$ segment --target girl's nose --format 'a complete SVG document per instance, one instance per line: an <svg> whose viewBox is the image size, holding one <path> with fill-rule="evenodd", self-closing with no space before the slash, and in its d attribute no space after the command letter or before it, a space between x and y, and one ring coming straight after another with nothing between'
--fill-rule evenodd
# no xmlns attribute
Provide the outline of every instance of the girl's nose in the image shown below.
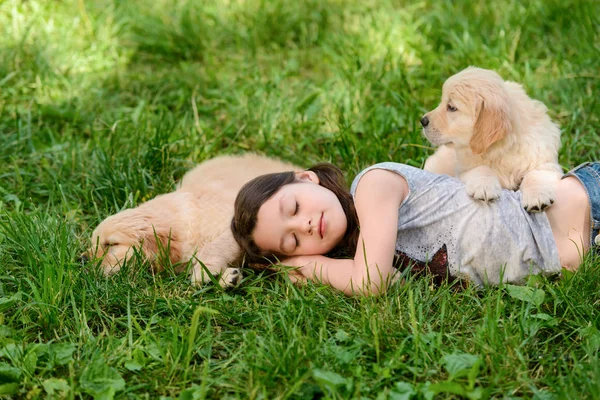
<svg viewBox="0 0 600 400"><path fill-rule="evenodd" d="M296 230L300 233L311 235L312 235L313 232L312 221L310 218L306 218L298 217L296 226Z"/></svg>

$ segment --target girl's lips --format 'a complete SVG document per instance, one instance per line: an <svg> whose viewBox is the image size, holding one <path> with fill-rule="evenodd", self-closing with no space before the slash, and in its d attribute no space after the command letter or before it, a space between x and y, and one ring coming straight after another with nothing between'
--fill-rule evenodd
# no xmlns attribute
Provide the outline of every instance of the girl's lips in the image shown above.
<svg viewBox="0 0 600 400"><path fill-rule="evenodd" d="M322 213L319 223L319 233L322 239L324 238L324 234L325 232L326 226L324 218L324 213Z"/></svg>

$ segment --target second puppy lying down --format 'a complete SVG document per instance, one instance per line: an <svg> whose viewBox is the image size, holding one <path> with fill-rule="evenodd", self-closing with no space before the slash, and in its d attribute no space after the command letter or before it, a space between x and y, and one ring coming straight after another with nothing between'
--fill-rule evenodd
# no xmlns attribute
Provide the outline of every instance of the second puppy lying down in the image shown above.
<svg viewBox="0 0 600 400"><path fill-rule="evenodd" d="M190 260L192 264L191 283L196 284L209 281L210 277L206 274L199 261L214 275L222 274L220 284L224 287L234 286L241 278L241 269L230 267L240 261L241 251L231 232L230 226L235 198L241 187L249 180L263 174L301 169L293 165L254 154L240 156L220 156L202 163L184 175L180 185L174 192L158 196L135 208L124 210L107 218L99 224L92 234L91 247L86 253L87 259L103 258L100 265L104 274L109 275L119 271L124 262L132 257L137 249L156 271L162 270L167 263L179 265L182 270ZM169 259L160 259L163 254Z"/></svg>
<svg viewBox="0 0 600 400"><path fill-rule="evenodd" d="M436 152L426 160L424 170L458 176L466 185L468 193L475 198L488 201L498 198L502 187L511 190L521 189L523 207L528 211L540 211L552 204L556 196L554 187L563 172L558 162L558 151L560 144L560 129L548 116L546 106L541 102L530 98L519 84L503 80L498 74L492 71L473 67L469 67L446 80L442 90L442 101L437 108L425 114L421 121L424 133L431 143L440 146Z"/></svg>

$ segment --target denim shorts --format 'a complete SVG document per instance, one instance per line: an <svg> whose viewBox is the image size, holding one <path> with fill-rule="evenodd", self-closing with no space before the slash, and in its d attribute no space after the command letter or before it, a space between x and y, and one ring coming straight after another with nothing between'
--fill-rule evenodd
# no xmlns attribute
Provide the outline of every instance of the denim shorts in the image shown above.
<svg viewBox="0 0 600 400"><path fill-rule="evenodd" d="M600 245L600 183L600 162L586 162L576 167L562 177L573 176L579 180L586 190L590 204L591 213L590 218L590 249L598 248Z"/></svg>

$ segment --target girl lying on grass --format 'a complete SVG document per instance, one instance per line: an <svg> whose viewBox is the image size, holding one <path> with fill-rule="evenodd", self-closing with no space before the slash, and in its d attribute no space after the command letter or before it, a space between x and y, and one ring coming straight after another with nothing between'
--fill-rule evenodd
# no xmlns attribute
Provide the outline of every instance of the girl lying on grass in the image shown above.
<svg viewBox="0 0 600 400"><path fill-rule="evenodd" d="M557 185L557 198L552 206L540 213L527 213L521 206L520 192L504 190L499 199L488 203L474 199L466 193L464 185L457 178L435 174L398 163L381 163L363 170L354 180L350 193L346 190L341 170L330 164L321 164L302 172L277 173L261 176L247 183L237 196L232 227L235 238L245 251L247 261L254 262L279 259L281 264L298 267L290 276L294 281L310 279L320 281L349 294L378 294L385 290L395 271L394 262L399 259L411 260L410 265L426 267L432 273L451 279L460 279L479 285L503 282L522 283L529 274L557 274L563 268L576 271L595 239L600 245L600 163L586 163L569 172ZM355 257L346 259L332 258L344 252Z"/></svg>

